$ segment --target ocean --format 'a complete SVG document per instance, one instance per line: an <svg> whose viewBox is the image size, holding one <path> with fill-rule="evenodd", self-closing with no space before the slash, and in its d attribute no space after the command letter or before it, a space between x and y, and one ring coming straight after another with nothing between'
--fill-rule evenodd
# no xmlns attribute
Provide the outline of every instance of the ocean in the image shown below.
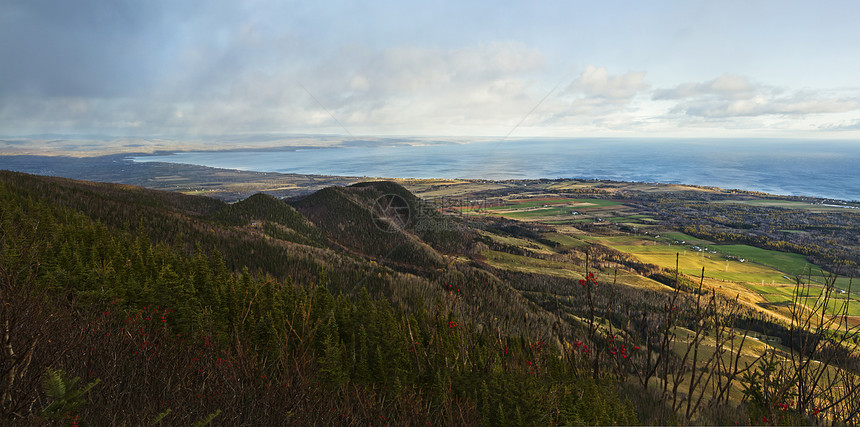
<svg viewBox="0 0 860 427"><path fill-rule="evenodd" d="M172 162L231 169L287 173L399 178L465 178L499 180L510 179L563 178L605 179L623 181L687 184L765 192L774 194L806 196L854 201L860 200L860 141L747 139L624 139L582 138L578 139L526 139L461 143L438 143L423 145L362 146L358 144L343 147L272 150L179 152L165 155L141 155L130 158L136 162Z"/></svg>

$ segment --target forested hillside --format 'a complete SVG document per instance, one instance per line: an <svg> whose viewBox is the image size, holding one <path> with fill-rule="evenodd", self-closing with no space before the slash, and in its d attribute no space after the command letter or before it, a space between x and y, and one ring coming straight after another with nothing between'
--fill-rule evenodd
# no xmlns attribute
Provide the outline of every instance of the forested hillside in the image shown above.
<svg viewBox="0 0 860 427"><path fill-rule="evenodd" d="M327 424L538 425L672 423L813 423L825 418L850 423L859 408L853 328L819 314L834 307L822 292L823 306L791 313L807 325L786 323L703 287L701 281L627 259L604 246L564 247L512 222L448 217L395 183L374 182L331 188L288 202L261 194L233 204L207 198L114 185L0 172L0 279L2 298L1 414L5 422L113 425L216 423L230 425ZM766 361L789 352L798 369L782 376L768 370ZM784 347L745 344L749 332L787 337ZM823 387L838 382L843 391L824 393ZM620 280L619 276L634 277L646 286ZM669 286L639 276L641 270ZM774 378L792 380L774 386Z"/></svg>
<svg viewBox="0 0 860 427"><path fill-rule="evenodd" d="M341 243L322 240L313 224L301 220L287 204L259 196L231 207L215 200L116 186L4 173L0 187L2 223L3 322L7 325L3 368L12 374L3 383L3 418L10 421L47 420L96 424L139 424L157 420L170 424L187 424L213 417L223 424L340 423L524 424L635 423L635 410L609 385L579 376L544 347L551 336L540 334L541 314L490 274L465 265L447 266L420 276L398 272L355 254L337 250ZM282 239L266 230L271 223L302 239ZM506 309L479 310L492 301ZM51 377L57 390L43 389Z"/></svg>

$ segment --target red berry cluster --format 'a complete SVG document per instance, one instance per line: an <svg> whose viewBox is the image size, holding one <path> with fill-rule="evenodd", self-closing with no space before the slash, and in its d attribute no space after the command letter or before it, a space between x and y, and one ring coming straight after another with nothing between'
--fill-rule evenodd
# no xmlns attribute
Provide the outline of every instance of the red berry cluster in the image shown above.
<svg viewBox="0 0 860 427"><path fill-rule="evenodd" d="M449 329L451 334L455 333L457 327L459 327L459 323L455 321L449 321L448 324Z"/></svg>
<svg viewBox="0 0 860 427"><path fill-rule="evenodd" d="M585 279L581 279L578 281L579 285L584 287L591 283L595 285L597 284L597 281L593 273L588 273Z"/></svg>

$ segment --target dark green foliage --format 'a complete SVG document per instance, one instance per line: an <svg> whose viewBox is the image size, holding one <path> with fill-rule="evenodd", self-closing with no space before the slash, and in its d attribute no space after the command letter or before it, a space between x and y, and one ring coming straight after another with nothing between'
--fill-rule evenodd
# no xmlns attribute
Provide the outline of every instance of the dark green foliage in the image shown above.
<svg viewBox="0 0 860 427"><path fill-rule="evenodd" d="M452 253L463 252L469 249L476 237L475 233L463 225L441 214L438 210L437 206L418 198L401 185L388 181L375 181L358 183L345 188L362 198L367 202L373 201L375 203L381 197L388 195L395 195L405 202L409 212L409 218L406 229L418 236L422 241L445 253Z"/></svg>
<svg viewBox="0 0 860 427"><path fill-rule="evenodd" d="M322 246L325 242L325 237L317 228L291 206L277 198L260 193L241 201L225 206L220 209L209 214L206 217L229 225L240 226L251 226L262 230L273 238L316 246Z"/></svg>
<svg viewBox="0 0 860 427"><path fill-rule="evenodd" d="M597 385L590 379L567 374L556 376L519 373L502 374L481 376L474 374L461 377L454 387L460 387L477 401L483 425L540 425L552 412L551 425L632 425L638 422L633 407L629 402L621 400L609 385Z"/></svg>
<svg viewBox="0 0 860 427"><path fill-rule="evenodd" d="M743 378L743 389L744 399L747 403L747 410L751 420L761 420L768 424L773 423L777 425L803 425L810 424L813 420L806 418L796 406L798 398L797 385L787 372L774 353L770 353L770 355L760 359L754 368L744 373Z"/></svg>
<svg viewBox="0 0 860 427"><path fill-rule="evenodd" d="M388 230L375 221L381 216L373 211L377 199L372 197L379 193L367 191L358 192L351 188L331 187L316 192L296 203L296 208L327 234L331 240L348 249L383 261L402 263L424 267L439 267L444 265L443 257L432 248L405 229L392 228Z"/></svg>
<svg viewBox="0 0 860 427"><path fill-rule="evenodd" d="M283 226L294 212L277 200L262 196L233 210L219 204L145 192L142 204L122 189L74 182L0 173L0 225L34 241L40 257L33 283L48 295L37 304L44 317L34 317L22 326L45 327L45 338L34 345L33 369L61 369L92 384L97 377L103 382L89 391L91 403L78 406L82 422L97 424L139 424L143 419L175 424L215 421L226 424L339 423L374 424L384 420L399 424L498 424L632 423L631 410L610 388L577 377L575 366L559 362L560 353L552 349L536 354L533 341L549 339L549 316L536 311L510 287L485 270L463 264L443 265L441 255L410 232L394 237L417 251L399 262L410 261L416 271L437 265L420 278L330 250L258 238L229 224L247 213ZM343 201L345 213L370 214L353 194L335 188L333 199ZM23 245L3 244L1 262L8 267L20 259ZM3 292L4 301L14 307L23 305L15 293ZM580 391L587 386L593 401L583 403ZM327 231L337 219L320 214ZM7 286L20 288L28 281L15 278ZM364 186L349 191L380 192L379 188ZM355 221L375 229L371 218ZM520 336L499 339L516 330ZM9 417L27 418L27 411ZM276 210L266 217L266 205Z"/></svg>
<svg viewBox="0 0 860 427"><path fill-rule="evenodd" d="M44 379L42 384L43 392L50 403L43 411L44 416L50 420L67 424L76 424L80 407L86 403L86 394L101 381L97 379L79 388L80 377L69 378L63 370L59 369L55 370L47 369L44 375Z"/></svg>

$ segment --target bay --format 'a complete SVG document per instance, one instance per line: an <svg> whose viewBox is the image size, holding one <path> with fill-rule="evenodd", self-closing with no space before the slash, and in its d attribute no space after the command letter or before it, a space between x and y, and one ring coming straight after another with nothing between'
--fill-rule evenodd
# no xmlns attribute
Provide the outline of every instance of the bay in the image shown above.
<svg viewBox="0 0 860 427"><path fill-rule="evenodd" d="M599 138L553 139L543 138L462 143L452 143L442 140L424 145L393 144L388 146L352 144L338 147L252 151L211 151L179 152L163 155L141 155L132 157L133 161L183 163L230 169L288 173L395 178L465 178L490 180L554 178L577 178L701 185L780 194L860 201L860 141L760 139L687 139Z"/></svg>

